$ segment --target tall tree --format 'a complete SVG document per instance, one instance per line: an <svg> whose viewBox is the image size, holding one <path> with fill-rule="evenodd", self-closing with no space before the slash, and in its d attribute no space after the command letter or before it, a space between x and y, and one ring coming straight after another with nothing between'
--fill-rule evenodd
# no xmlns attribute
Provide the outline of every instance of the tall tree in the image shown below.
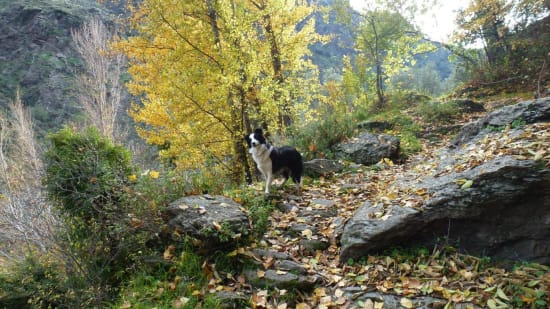
<svg viewBox="0 0 550 309"><path fill-rule="evenodd" d="M140 126L137 132L150 143L165 146L160 155L173 159L179 168L194 168L204 165L208 158L226 166L236 182L240 180L246 167L246 150L242 140L243 134L259 124L274 130L282 130L297 114L297 110L309 105L316 92L316 70L307 58L309 54L308 45L322 39L314 31L314 21L310 16L315 8L307 5L307 1L261 0L213 0L191 1L145 0L132 7L131 29L137 34L116 44L128 55L133 79L128 85L131 92L141 97L141 104L134 104L131 115Z"/></svg>
<svg viewBox="0 0 550 309"><path fill-rule="evenodd" d="M71 32L74 44L83 59L85 67L85 71L77 80L80 92L79 97L84 112L91 124L98 128L103 135L113 140L120 135L114 133L121 133L117 128L117 117L121 107L121 99L123 87L120 82L120 77L121 71L125 63L125 57L121 54L111 54L109 44L114 36L114 32L108 29L102 21L97 18L94 18L89 21L85 22L80 29L72 29Z"/></svg>
<svg viewBox="0 0 550 309"><path fill-rule="evenodd" d="M15 260L24 258L26 254L37 249L44 252L54 247L54 233L58 222L57 215L51 206L46 200L41 181L44 170L40 152L34 136L33 123L28 110L24 107L19 90L15 98L8 107L9 113L0 113L0 256Z"/></svg>
<svg viewBox="0 0 550 309"><path fill-rule="evenodd" d="M550 6L548 0L473 0L468 7L460 11L457 17L458 28L455 37L462 48L467 48L474 43L480 43L483 47L482 61L476 61L476 57L468 59L470 72L475 74L474 79L481 78L484 84L495 85L495 84L508 85L504 82L513 81L513 85L521 85L526 82L532 84L532 80L545 77L538 72L546 72L547 53L549 45L548 17L550 13Z"/></svg>
<svg viewBox="0 0 550 309"><path fill-rule="evenodd" d="M475 0L465 9L460 11L457 17L457 24L462 29L459 39L468 44L474 43L479 40L482 42L488 64L493 65L506 54L506 50L508 47L507 38L509 30L505 22L506 17L512 6L504 0Z"/></svg>
<svg viewBox="0 0 550 309"><path fill-rule="evenodd" d="M386 103L386 94L387 84L391 77L404 70L414 63L414 56L431 50L434 46L423 41L423 36L410 21L405 18L405 13L411 13L416 10L417 6L401 6L403 1L393 0L380 1L365 8L362 13L358 13L360 22L357 28L355 44L358 53L354 61L356 73L360 78L367 91L374 91L375 97L375 109L383 109ZM351 16L347 15L347 22L351 24ZM339 3L340 8L346 4Z"/></svg>

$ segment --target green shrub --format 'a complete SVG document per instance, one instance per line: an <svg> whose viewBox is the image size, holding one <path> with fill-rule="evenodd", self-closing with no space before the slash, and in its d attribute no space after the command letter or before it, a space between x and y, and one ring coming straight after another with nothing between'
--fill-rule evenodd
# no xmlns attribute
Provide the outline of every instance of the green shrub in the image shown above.
<svg viewBox="0 0 550 309"><path fill-rule="evenodd" d="M397 135L400 137L400 156L405 158L422 150L422 144L416 136L416 132L407 131L403 131Z"/></svg>
<svg viewBox="0 0 550 309"><path fill-rule="evenodd" d="M344 114L336 113L327 115L316 121L311 121L303 127L290 129L291 143L302 152L305 160L310 160L314 158L325 158L334 159L334 151L333 147L348 137L351 136L356 126L353 116L350 114Z"/></svg>
<svg viewBox="0 0 550 309"><path fill-rule="evenodd" d="M421 128L411 117L403 113L399 110L392 110L375 115L369 120L383 121L388 122L392 130L386 133L400 137L400 156L405 157L405 158L421 150L422 146L420 141L417 137L420 132Z"/></svg>
<svg viewBox="0 0 550 309"><path fill-rule="evenodd" d="M46 172L45 183L48 195L60 210L64 224L60 234L60 249L67 267L67 283L79 297L74 303L64 305L73 306L92 305L100 307L116 295L119 285L138 268L144 255L148 254L147 241L161 229L160 211L151 204L155 200L139 199L140 195L134 188L131 159L128 151L104 138L94 129L89 129L82 133L76 132L69 128L65 128L49 136L50 146L45 155L46 161Z"/></svg>
<svg viewBox="0 0 550 309"><path fill-rule="evenodd" d="M216 298L214 293L203 295L213 275L207 271L207 259L197 254L193 247L184 241L179 248L173 248L173 258L169 261L155 264L136 273L121 290L119 299L114 307L131 306L131 308L212 308L220 308L220 300ZM228 257L227 253L219 253L207 258L216 270L221 272L224 267L237 259Z"/></svg>
<svg viewBox="0 0 550 309"><path fill-rule="evenodd" d="M11 264L9 273L4 273L0 274L0 308L31 308L36 307L40 308L59 307L67 303L74 303L74 301L69 299L76 297L71 291L66 284L66 278L63 274L63 268L49 260L50 256L45 255L40 258L35 256L29 256L21 261Z"/></svg>
<svg viewBox="0 0 550 309"><path fill-rule="evenodd" d="M420 103L416 109L416 113L423 118L424 122L429 122L442 123L450 121L457 118L460 114L460 105L456 101L440 102L434 101L424 102Z"/></svg>
<svg viewBox="0 0 550 309"><path fill-rule="evenodd" d="M113 145L110 141L102 137L96 129L90 128L82 134L66 127L58 132L49 136L48 140L51 145L45 156L47 169L45 182L48 194L52 200L57 201L62 210L73 216L88 220L92 218L96 218L103 213L109 213L117 210L111 208L121 197L123 188L127 183L128 177L132 172L130 155L129 151L122 147Z"/></svg>

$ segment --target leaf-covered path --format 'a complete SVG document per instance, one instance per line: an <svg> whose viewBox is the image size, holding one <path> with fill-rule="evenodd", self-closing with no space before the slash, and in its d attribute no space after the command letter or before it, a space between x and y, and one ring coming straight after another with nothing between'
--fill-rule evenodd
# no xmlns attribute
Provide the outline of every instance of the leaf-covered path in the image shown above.
<svg viewBox="0 0 550 309"><path fill-rule="evenodd" d="M259 263L256 273L236 280L238 286L252 292L251 305L256 308L473 308L546 307L550 302L550 268L544 265L520 263L511 268L492 263L489 258L465 255L444 243L434 248L422 248L415 250L395 249L380 255L370 255L359 261L339 261L340 239L344 224L365 200L383 204L396 201L404 207L418 207L426 197L421 188L405 191L397 189L393 184L396 179L413 175L418 178L435 172L438 145L429 146L425 142L424 152L400 166L385 159L375 167L349 166L344 173L314 180L306 185L300 197L279 190L280 196L275 199L279 208L271 216L271 225L264 238L253 247L239 249L235 253L251 256ZM464 151L449 170L460 170L472 168L496 156L512 155L519 159L543 160L550 163L550 127L548 123L528 125L521 135L511 135L509 129L496 130L483 140ZM391 215L382 211L373 215L382 221ZM305 281L294 286L288 280ZM289 274L300 274L289 279ZM235 290L232 282L228 289ZM257 250L258 246L269 250Z"/></svg>

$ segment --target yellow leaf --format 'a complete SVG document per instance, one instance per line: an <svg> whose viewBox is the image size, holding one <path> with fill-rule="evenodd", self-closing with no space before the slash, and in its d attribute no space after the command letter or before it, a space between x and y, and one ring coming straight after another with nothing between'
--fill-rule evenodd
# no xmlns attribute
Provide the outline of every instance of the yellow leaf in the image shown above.
<svg viewBox="0 0 550 309"><path fill-rule="evenodd" d="M296 305L296 309L310 309L313 308L308 305L309 304L304 303L300 303Z"/></svg>
<svg viewBox="0 0 550 309"><path fill-rule="evenodd" d="M126 301L118 308L123 309L127 309L132 307L131 303L130 303Z"/></svg>
<svg viewBox="0 0 550 309"><path fill-rule="evenodd" d="M143 221L136 218L131 218L130 223L130 225L134 228L138 228L144 225L144 222Z"/></svg>
<svg viewBox="0 0 550 309"><path fill-rule="evenodd" d="M310 229L306 229L301 232L301 235L307 238L307 239L311 239L311 238L313 234L312 230Z"/></svg>
<svg viewBox="0 0 550 309"><path fill-rule="evenodd" d="M128 179L129 181L134 182L137 180L137 176L134 174L130 175L129 174Z"/></svg>
<svg viewBox="0 0 550 309"><path fill-rule="evenodd" d="M157 179L159 177L160 173L157 171L153 170L149 172L149 176L153 179Z"/></svg>
<svg viewBox="0 0 550 309"><path fill-rule="evenodd" d="M190 299L186 297L181 297L178 299L174 300L173 304L173 308L178 309L182 308L184 306L188 303Z"/></svg>
<svg viewBox="0 0 550 309"><path fill-rule="evenodd" d="M202 294L203 293L199 290L195 290L192 292L192 296L201 296Z"/></svg>
<svg viewBox="0 0 550 309"><path fill-rule="evenodd" d="M462 277L467 280L471 280L473 276L473 273L471 271L463 270L465 269L461 270L459 271L461 272L459 272Z"/></svg>
<svg viewBox="0 0 550 309"><path fill-rule="evenodd" d="M322 297L326 296L326 292L325 288L316 288L314 291L314 295L317 297Z"/></svg>
<svg viewBox="0 0 550 309"><path fill-rule="evenodd" d="M163 254L163 258L166 260L171 260L174 256L173 254L175 250L175 246L173 245L169 245L166 249Z"/></svg>
<svg viewBox="0 0 550 309"><path fill-rule="evenodd" d="M537 151L534 155L533 161L537 161L541 160L546 152L547 151L541 150Z"/></svg>
<svg viewBox="0 0 550 309"><path fill-rule="evenodd" d="M215 228L216 230L220 231L222 228L222 226L218 223L215 221L213 221L212 224Z"/></svg>
<svg viewBox="0 0 550 309"><path fill-rule="evenodd" d="M173 282L170 282L168 285L168 289L171 291L175 291L177 287L177 284Z"/></svg>
<svg viewBox="0 0 550 309"><path fill-rule="evenodd" d="M469 180L465 181L463 185L461 187L462 191L463 190L467 189L471 187L473 183L473 180Z"/></svg>
<svg viewBox="0 0 550 309"><path fill-rule="evenodd" d="M400 302L401 306L402 306L406 308L414 308L414 304L413 303L410 299L406 298L401 298Z"/></svg>

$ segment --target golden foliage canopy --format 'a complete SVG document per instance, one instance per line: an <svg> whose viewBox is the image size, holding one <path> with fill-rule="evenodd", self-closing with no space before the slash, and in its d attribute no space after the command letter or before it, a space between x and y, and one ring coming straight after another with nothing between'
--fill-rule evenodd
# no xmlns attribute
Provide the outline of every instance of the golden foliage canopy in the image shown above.
<svg viewBox="0 0 550 309"><path fill-rule="evenodd" d="M204 0L200 1L164 0L144 0L131 7L132 15L130 22L132 36L115 43L116 48L125 53L130 61L129 71L133 79L128 85L130 92L142 100L132 106L131 115L139 125L138 133L150 143L164 146L161 155L171 159L181 168L195 168L205 164L205 158L224 159L231 153L233 159L238 158L244 133L259 124L265 124L272 130L282 130L288 121L304 113L318 93L318 83L316 69L308 59L309 45L324 39L315 33L313 14L317 8L307 5L307 1L263 0Z"/></svg>

